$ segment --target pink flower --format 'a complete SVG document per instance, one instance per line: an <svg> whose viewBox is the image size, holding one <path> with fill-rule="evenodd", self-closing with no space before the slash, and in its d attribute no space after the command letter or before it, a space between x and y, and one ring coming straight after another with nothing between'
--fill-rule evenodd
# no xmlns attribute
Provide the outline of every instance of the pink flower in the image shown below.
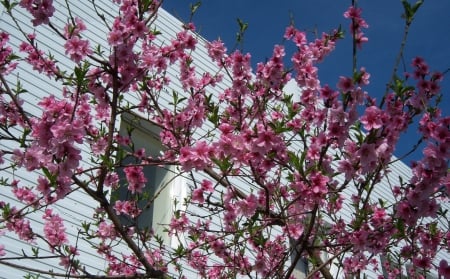
<svg viewBox="0 0 450 279"><path fill-rule="evenodd" d="M321 197L328 192L327 184L329 181L329 177L325 176L318 172L315 172L311 173L309 178L311 182L311 188L312 186L311 192L312 192L314 196Z"/></svg>
<svg viewBox="0 0 450 279"><path fill-rule="evenodd" d="M365 110L365 114L360 118L361 122L366 130L369 131L373 129L377 129L382 127L383 123L384 114L383 113L377 106L370 106Z"/></svg>
<svg viewBox="0 0 450 279"><path fill-rule="evenodd" d="M366 21L361 17L362 11L360 8L357 8L353 6L350 6L344 14L344 17L352 20L352 22L350 25L350 29L354 36L354 39L358 47L361 47L362 43L366 42L369 40L363 35L362 28L368 28L368 25Z"/></svg>
<svg viewBox="0 0 450 279"><path fill-rule="evenodd" d="M284 34L284 38L288 40L291 40L299 47L306 44L307 42L305 33L300 31L296 29L295 28L295 27L291 25L287 27Z"/></svg>
<svg viewBox="0 0 450 279"><path fill-rule="evenodd" d="M129 216L133 218L136 218L141 212L141 211L137 206L135 201L121 201L119 200L115 202L114 207L115 210L117 215L124 214Z"/></svg>
<svg viewBox="0 0 450 279"><path fill-rule="evenodd" d="M63 244L68 242L67 233L66 235L65 229L62 218L58 214L54 214L51 209L46 209L44 215L41 217L45 220L44 227L44 232L45 238L48 242L52 251L56 247L60 246Z"/></svg>
<svg viewBox="0 0 450 279"><path fill-rule="evenodd" d="M347 92L352 90L354 87L353 81L351 78L347 77L341 76L337 85L338 89L339 89L343 92Z"/></svg>
<svg viewBox="0 0 450 279"><path fill-rule="evenodd" d="M363 143L357 153L357 157L359 155L362 172L365 173L369 172L373 167L375 167L377 161L377 157L376 153L375 144L370 143Z"/></svg>
<svg viewBox="0 0 450 279"><path fill-rule="evenodd" d="M344 174L346 180L351 180L353 177L354 179L355 170L356 172L355 168L349 160L341 160L338 162L338 166L337 169L339 172Z"/></svg>
<svg viewBox="0 0 450 279"><path fill-rule="evenodd" d="M214 191L213 185L211 181L204 179L206 180L203 180L201 184L201 188L206 192L211 193Z"/></svg>
<svg viewBox="0 0 450 279"><path fill-rule="evenodd" d="M124 168L125 175L128 182L128 189L133 193L137 193L135 192L141 193L143 190L147 181L146 177L144 175L143 171L143 167L139 166L128 166Z"/></svg>
<svg viewBox="0 0 450 279"><path fill-rule="evenodd" d="M190 169L194 168L200 170L206 168L210 163L210 159L211 147L204 141L199 141L196 145L192 147L186 146L181 148L180 151L179 161L184 171L192 170Z"/></svg>
<svg viewBox="0 0 450 279"><path fill-rule="evenodd" d="M99 225L98 224L98 229L97 234L101 239L105 240L109 238L110 239L115 239L116 235L115 231L114 226L113 224L109 224L105 221L101 221Z"/></svg>
<svg viewBox="0 0 450 279"><path fill-rule="evenodd" d="M218 66L222 66L222 60L223 60L227 50L222 41L219 38L219 40L208 42L206 46L207 47L209 56L211 57L213 61L217 62Z"/></svg>
<svg viewBox="0 0 450 279"><path fill-rule="evenodd" d="M74 36L69 39L68 39L64 45L65 49L65 53L70 56L70 59L77 63L78 63L87 56L87 55L92 54L92 50L89 47L89 41L80 39L78 36Z"/></svg>
<svg viewBox="0 0 450 279"><path fill-rule="evenodd" d="M53 14L55 10L53 6L53 0L21 0L20 2L20 6L24 8L29 12L31 13L34 18L32 21L33 25L36 26L42 24L47 24L49 23L49 19Z"/></svg>
<svg viewBox="0 0 450 279"><path fill-rule="evenodd" d="M439 275L443 276L444 279L450 279L450 266L449 266L447 261L445 260L441 260L439 266L439 270L438 268Z"/></svg>
<svg viewBox="0 0 450 279"><path fill-rule="evenodd" d="M198 188L194 190L192 194L192 201L197 202L200 204L203 204L205 201L203 194L203 190L202 188Z"/></svg>
<svg viewBox="0 0 450 279"><path fill-rule="evenodd" d="M258 202L257 197L253 194L251 194L246 197L247 198L238 202L238 208L240 212L243 216L250 217L255 213L258 206Z"/></svg>
<svg viewBox="0 0 450 279"><path fill-rule="evenodd" d="M4 74L6 75L10 73L16 68L18 64L15 62L8 61L10 57L13 52L11 47L7 45L7 44L9 40L9 34L8 34L4 32L0 32L0 74Z"/></svg>
<svg viewBox="0 0 450 279"><path fill-rule="evenodd" d="M13 194L14 193L18 200L25 202L27 204L32 204L36 202L37 201L37 197L35 193L30 189L25 187L14 187L12 190Z"/></svg>
<svg viewBox="0 0 450 279"><path fill-rule="evenodd" d="M19 217L14 216L9 219L7 225L6 223L6 228L10 231L14 231L19 237L21 239L26 241L31 242L35 239L35 236L32 230L30 225L30 221ZM17 212L17 209L13 208L14 209L12 210Z"/></svg>
<svg viewBox="0 0 450 279"><path fill-rule="evenodd" d="M23 42L19 47L19 52L24 52L28 54L26 60L29 64L33 66L33 70L35 70L41 73L43 72L49 76L53 76L58 70L53 59L47 57L47 55L41 50L37 50L31 45L27 43Z"/></svg>
<svg viewBox="0 0 450 279"><path fill-rule="evenodd" d="M64 30L64 35L67 39L68 38L72 36L76 36L80 35L80 32L85 30L87 29L86 26L82 20L78 17L76 17L75 20L75 25L71 24L73 23L71 21L70 23L65 25Z"/></svg>
<svg viewBox="0 0 450 279"><path fill-rule="evenodd" d="M174 235L185 231L189 224L189 220L185 213L184 212L178 217L174 216L171 220L169 227L169 233L170 235Z"/></svg>

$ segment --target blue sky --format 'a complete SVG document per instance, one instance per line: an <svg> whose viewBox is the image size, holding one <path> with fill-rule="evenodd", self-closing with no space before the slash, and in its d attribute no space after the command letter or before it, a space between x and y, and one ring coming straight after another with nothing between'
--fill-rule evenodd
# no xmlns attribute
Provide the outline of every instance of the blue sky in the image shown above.
<svg viewBox="0 0 450 279"><path fill-rule="evenodd" d="M287 25L293 19L296 27L308 32L308 39L314 39L314 30L320 34L337 28L340 24L348 32L349 21L342 16L350 4L351 0L280 0L274 1L262 0L256 1L234 0L203 0L193 19L199 33L208 40L221 38L231 50L236 42L236 34L238 30L237 17L249 24L243 43L243 51L251 53L253 65L271 56L273 46L282 42L282 36ZM379 98L385 93L386 84L390 79L394 62L399 49L405 21L401 18L403 8L400 0L360 0L358 4L363 10L363 16L370 26L365 31L370 41L364 46L358 57L358 66L364 66L371 75L371 83L367 89L370 95ZM411 59L418 55L426 59L431 69L442 71L450 68L450 0L433 0L425 2L419 10L411 27L404 55L405 63L409 66ZM351 37L347 32L345 39L339 42L335 51L319 67L319 75L322 83L335 87L340 75L351 75ZM189 6L197 1L165 0L163 6L168 11L183 21L188 21L190 13ZM441 107L445 116L450 114L450 73L448 73L442 84L444 97ZM413 130L403 137L395 153L401 155L408 151L414 143L413 139L417 139L417 133ZM405 164L420 158L420 151L405 159ZM412 3L417 0L408 0Z"/></svg>

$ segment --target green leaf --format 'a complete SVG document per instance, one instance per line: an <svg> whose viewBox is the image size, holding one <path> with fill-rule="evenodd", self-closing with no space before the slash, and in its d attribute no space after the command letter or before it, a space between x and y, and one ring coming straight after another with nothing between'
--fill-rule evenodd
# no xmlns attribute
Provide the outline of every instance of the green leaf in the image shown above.
<svg viewBox="0 0 450 279"><path fill-rule="evenodd" d="M208 120L211 122L216 126L218 125L219 121L219 106L213 106L211 111L208 116Z"/></svg>
<svg viewBox="0 0 450 279"><path fill-rule="evenodd" d="M152 30L152 34L156 36L159 35L161 35L163 33L155 28Z"/></svg>
<svg viewBox="0 0 450 279"><path fill-rule="evenodd" d="M416 13L420 7L423 3L423 0L418 0L412 7L411 4L406 0L401 0L404 10L403 18L404 17L408 25L411 24Z"/></svg>
<svg viewBox="0 0 450 279"><path fill-rule="evenodd" d="M149 7L153 2L153 0L142 0L141 4L142 6L142 11L148 11Z"/></svg>
<svg viewBox="0 0 450 279"><path fill-rule="evenodd" d="M411 23L413 14L412 11L411 6L407 0L403 0L401 1L404 9L404 13L403 16L408 24Z"/></svg>
<svg viewBox="0 0 450 279"><path fill-rule="evenodd" d="M194 4L190 4L191 15L193 15L201 5L201 2L199 1Z"/></svg>
<svg viewBox="0 0 450 279"><path fill-rule="evenodd" d="M31 248L32 250L33 256L36 257L38 256L39 252L39 247L33 247Z"/></svg>
<svg viewBox="0 0 450 279"><path fill-rule="evenodd" d="M76 79L77 85L81 87L85 82L85 78L89 68L89 64L88 63L84 63L83 65L79 67L75 67L74 71Z"/></svg>
<svg viewBox="0 0 450 279"><path fill-rule="evenodd" d="M56 175L55 175L51 173L50 172L47 168L43 167L42 170L44 174L47 178L52 186L56 185L57 180Z"/></svg>
<svg viewBox="0 0 450 279"><path fill-rule="evenodd" d="M8 218L11 213L11 208L9 203L8 203L4 205L3 206L2 211L3 209L2 216L4 219Z"/></svg>
<svg viewBox="0 0 450 279"><path fill-rule="evenodd" d="M15 92L13 93L20 94L28 92L26 89L24 89L20 80L18 80L16 84L16 88L12 90Z"/></svg>
<svg viewBox="0 0 450 279"><path fill-rule="evenodd" d="M436 235L438 231L437 223L435 222L431 223L429 225L429 231L432 236L436 236Z"/></svg>
<svg viewBox="0 0 450 279"><path fill-rule="evenodd" d="M232 164L228 158L224 158L223 160L217 159L212 159L214 163L218 166L221 171L225 173L228 172L228 171L232 165Z"/></svg>
<svg viewBox="0 0 450 279"><path fill-rule="evenodd" d="M237 38L237 42L240 43L242 42L243 38L243 36L248 27L248 23L243 22L241 19L237 18L237 21L239 26L239 30L237 34L236 33Z"/></svg>
<svg viewBox="0 0 450 279"><path fill-rule="evenodd" d="M81 222L83 223L81 224L83 229L86 233L88 233L90 228L90 223L85 222Z"/></svg>
<svg viewBox="0 0 450 279"><path fill-rule="evenodd" d="M299 159L297 155L293 152L292 151L288 151L289 161L297 170L301 168L301 164Z"/></svg>
<svg viewBox="0 0 450 279"><path fill-rule="evenodd" d="M175 255L181 257L182 255L183 257L185 253L185 249L182 244L179 244L177 248L175 249L174 253Z"/></svg>
<svg viewBox="0 0 450 279"><path fill-rule="evenodd" d="M31 130L27 128L25 128L23 133L20 139L20 147L26 147L26 144L25 144L27 137L31 132Z"/></svg>
<svg viewBox="0 0 450 279"><path fill-rule="evenodd" d="M412 8L412 12L415 14L420 7L423 3L425 1L421 0L418 0L414 5Z"/></svg>
<svg viewBox="0 0 450 279"><path fill-rule="evenodd" d="M395 225L397 229L396 237L397 235L397 237L401 237L405 235L405 225L404 221L400 218L398 219L397 220L397 221Z"/></svg>
<svg viewBox="0 0 450 279"><path fill-rule="evenodd" d="M8 0L5 0L1 1L2 4L5 8L8 13L10 13L14 7L19 3L15 2L12 2L12 3Z"/></svg>
<svg viewBox="0 0 450 279"><path fill-rule="evenodd" d="M173 102L169 102L169 104L174 106L175 109L177 105L181 103L188 98L184 97L180 98L178 92L174 90L172 90L172 98Z"/></svg>

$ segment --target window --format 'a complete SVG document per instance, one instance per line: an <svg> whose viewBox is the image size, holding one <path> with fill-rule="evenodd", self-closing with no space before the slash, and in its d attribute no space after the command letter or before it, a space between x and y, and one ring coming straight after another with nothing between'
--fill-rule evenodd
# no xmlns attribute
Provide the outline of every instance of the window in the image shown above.
<svg viewBox="0 0 450 279"><path fill-rule="evenodd" d="M125 156L121 162L121 166L117 171L120 177L121 185L112 195L113 202L117 200L124 200L137 199L137 203L142 212L136 221L129 218L121 217L124 224L135 225L141 230L151 229L167 244L172 242L164 228L170 222L174 208L174 200L176 199L178 203L182 202L186 195L186 184L181 176L177 175L175 166L143 166L144 174L147 181L142 193L132 194L124 184L126 180L125 178L124 167L131 164L139 164L140 160L133 156ZM157 158L164 149L159 139L159 128L151 123L133 114L123 114L119 134L124 137L129 137L131 141L130 146L123 146L124 150L130 152L136 151L140 149L145 149L145 155Z"/></svg>

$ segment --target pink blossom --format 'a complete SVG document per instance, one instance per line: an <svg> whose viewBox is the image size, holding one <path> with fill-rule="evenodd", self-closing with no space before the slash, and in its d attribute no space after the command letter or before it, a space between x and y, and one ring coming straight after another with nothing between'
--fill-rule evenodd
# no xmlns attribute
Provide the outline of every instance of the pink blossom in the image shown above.
<svg viewBox="0 0 450 279"><path fill-rule="evenodd" d="M179 161L183 169L187 171L193 168L200 170L206 168L210 164L210 160L209 156L211 151L210 146L204 141L199 141L195 146L191 147L185 146L180 149L180 154Z"/></svg>
<svg viewBox="0 0 450 279"><path fill-rule="evenodd" d="M9 46L7 44L9 40L9 34L5 32L0 32L0 74L6 75L10 73L17 67L18 63L14 62L8 61L10 58L13 52L12 48Z"/></svg>
<svg viewBox="0 0 450 279"><path fill-rule="evenodd" d="M114 189L116 189L119 184L119 176L116 172L112 172L107 174L105 180L105 186L110 187Z"/></svg>
<svg viewBox="0 0 450 279"><path fill-rule="evenodd" d="M115 239L116 235L115 231L114 226L113 224L109 224L105 221L101 221L99 225L98 224L98 229L97 234L100 238L104 240L109 239Z"/></svg>
<svg viewBox="0 0 450 279"><path fill-rule="evenodd" d="M44 215L41 217L45 220L44 227L44 232L45 238L48 242L52 251L56 247L60 246L63 244L68 242L67 233L66 235L66 230L63 224L63 220L58 214L54 214L51 209L46 209Z"/></svg>
<svg viewBox="0 0 450 279"><path fill-rule="evenodd" d="M141 212L141 211L138 207L135 201L121 201L119 200L115 202L114 207L115 210L117 215L124 214L134 218L138 217Z"/></svg>
<svg viewBox="0 0 450 279"><path fill-rule="evenodd" d="M352 179L353 178L356 171L355 168L352 163L348 160L340 160L338 163L338 165L337 170L345 175L345 179L348 180Z"/></svg>
<svg viewBox="0 0 450 279"><path fill-rule="evenodd" d="M175 235L178 233L183 232L187 229L190 222L187 215L184 212L179 215L181 216L173 216L169 225L169 234L171 235Z"/></svg>
<svg viewBox="0 0 450 279"><path fill-rule="evenodd" d="M352 23L350 25L350 29L353 33L354 39L358 47L361 47L362 43L364 43L368 41L367 37L364 37L364 33L362 32L362 28L368 28L368 25L366 21L361 17L362 11L360 8L356 8L355 6L350 6L344 14L344 17L352 20Z"/></svg>
<svg viewBox="0 0 450 279"><path fill-rule="evenodd" d="M73 36L79 36L81 32L87 29L86 26L83 21L79 17L75 17L75 25L71 24L73 23L71 22L65 25L64 30L64 34L65 38L69 38Z"/></svg>
<svg viewBox="0 0 450 279"><path fill-rule="evenodd" d="M202 188L198 188L194 190L192 194L192 201L196 202L200 204L203 204L205 202L203 189Z"/></svg>
<svg viewBox="0 0 450 279"><path fill-rule="evenodd" d="M24 8L29 12L31 13L34 18L32 21L33 25L36 26L42 24L47 24L49 23L49 19L53 14L55 10L53 6L53 0L21 0L20 2L20 6Z"/></svg>
<svg viewBox="0 0 450 279"><path fill-rule="evenodd" d="M30 225L30 221L19 217L14 216L9 219L7 225L6 223L6 228L10 231L14 231L19 237L21 239L25 241L31 242L34 241L35 236L32 230ZM16 209L12 210L16 212Z"/></svg>
<svg viewBox="0 0 450 279"><path fill-rule="evenodd" d="M361 168L363 173L367 173L368 172L376 166L377 160L375 145L376 144L368 143L363 143L359 149L357 154L360 160Z"/></svg>
<svg viewBox="0 0 450 279"><path fill-rule="evenodd" d="M209 193L213 193L214 190L213 185L211 181L205 179L205 180L202 181L201 186L202 190Z"/></svg>
<svg viewBox="0 0 450 279"><path fill-rule="evenodd" d="M310 176L309 178L311 182L312 189L311 190L313 194L317 196L321 196L327 193L328 191L327 184L329 181L329 177L325 176L318 172L313 172Z"/></svg>
<svg viewBox="0 0 450 279"><path fill-rule="evenodd" d="M237 205L240 213L244 216L249 217L253 216L253 215L256 211L257 208L259 204L258 203L257 197L253 194L249 194L246 199L239 201Z"/></svg>
<svg viewBox="0 0 450 279"><path fill-rule="evenodd" d="M219 40L208 42L206 46L207 47L209 56L220 66L222 66L222 62L226 53L227 50L222 41L219 38Z"/></svg>
<svg viewBox="0 0 450 279"><path fill-rule="evenodd" d="M29 188L23 187L14 187L12 191L14 193L18 200L25 202L27 204L32 204L36 202L37 201L37 197L35 193Z"/></svg>
<svg viewBox="0 0 450 279"><path fill-rule="evenodd" d="M145 183L147 183L147 179L144 174L143 169L143 167L139 166L128 166L124 168L124 170L128 184L128 189L133 193L137 193L135 192L141 193L145 187Z"/></svg>
<svg viewBox="0 0 450 279"><path fill-rule="evenodd" d="M88 55L92 54L92 50L89 47L89 41L80 39L78 36L74 36L69 39L66 42L64 46L65 48L65 53L70 56L70 59L77 63L78 63Z"/></svg>
<svg viewBox="0 0 450 279"><path fill-rule="evenodd" d="M364 126L362 127L368 131L372 130L373 129L377 129L381 128L383 124L383 120L384 116L383 113L378 107L374 106L371 106L366 109L364 114L361 118L361 122Z"/></svg>
<svg viewBox="0 0 450 279"><path fill-rule="evenodd" d="M449 279L450 277L450 266L449 266L447 261L445 260L441 260L439 264L439 270L438 268L439 275L443 276L444 279Z"/></svg>
<svg viewBox="0 0 450 279"><path fill-rule="evenodd" d="M353 84L353 80L351 78L347 77L341 76L337 85L337 86L341 91L346 92L347 92L353 89L354 85Z"/></svg>

